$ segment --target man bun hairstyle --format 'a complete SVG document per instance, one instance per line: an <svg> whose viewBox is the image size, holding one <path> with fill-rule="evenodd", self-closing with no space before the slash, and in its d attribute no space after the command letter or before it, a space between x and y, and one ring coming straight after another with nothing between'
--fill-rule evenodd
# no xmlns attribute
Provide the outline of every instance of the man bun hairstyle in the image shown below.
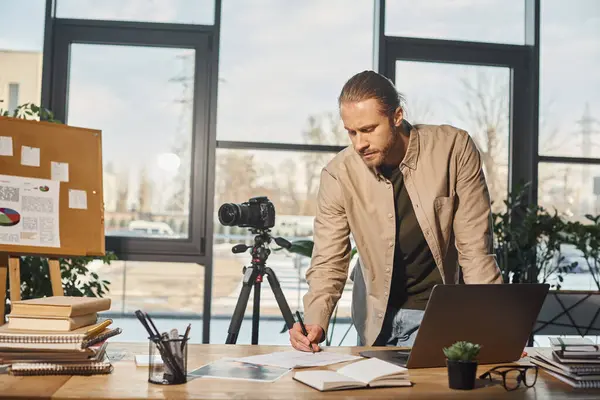
<svg viewBox="0 0 600 400"><path fill-rule="evenodd" d="M344 85L338 99L338 106L347 102L358 102L370 99L377 100L381 108L381 112L391 118L394 114L397 108L403 105L404 101L403 97L397 90L391 80L384 76L371 70L366 70L352 76Z"/></svg>

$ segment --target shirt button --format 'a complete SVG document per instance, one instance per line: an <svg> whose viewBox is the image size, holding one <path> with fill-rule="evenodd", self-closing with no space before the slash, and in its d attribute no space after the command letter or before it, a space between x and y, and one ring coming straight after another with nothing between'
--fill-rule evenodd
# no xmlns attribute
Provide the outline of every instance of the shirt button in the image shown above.
<svg viewBox="0 0 600 400"><path fill-rule="evenodd" d="M420 206L417 204L415 204L415 208L418 208Z"/></svg>
<svg viewBox="0 0 600 400"><path fill-rule="evenodd" d="M383 316L382 312L381 314L380 312L378 315L379 318L382 318Z"/></svg>
<svg viewBox="0 0 600 400"><path fill-rule="evenodd" d="M385 290L384 295L386 295L387 297L388 293L387 290L386 292Z"/></svg>
<svg viewBox="0 0 600 400"><path fill-rule="evenodd" d="M393 218L393 214L392 213L388 213L388 218L391 218L389 219Z"/></svg>
<svg viewBox="0 0 600 400"><path fill-rule="evenodd" d="M386 268L386 272L389 272L390 270L390 268Z"/></svg>
<svg viewBox="0 0 600 400"><path fill-rule="evenodd" d="M393 242L389 242L389 245L388 245L390 248L393 247L394 243Z"/></svg>

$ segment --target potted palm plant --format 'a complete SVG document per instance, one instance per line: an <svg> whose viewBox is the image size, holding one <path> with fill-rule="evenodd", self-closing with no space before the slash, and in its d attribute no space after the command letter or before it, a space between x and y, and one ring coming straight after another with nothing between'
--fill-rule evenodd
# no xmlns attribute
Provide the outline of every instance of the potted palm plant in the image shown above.
<svg viewBox="0 0 600 400"><path fill-rule="evenodd" d="M480 345L464 341L460 341L447 348L442 348L447 359L446 361L447 365L449 386L451 389L470 390L474 388L476 374L478 363L476 358L480 351Z"/></svg>

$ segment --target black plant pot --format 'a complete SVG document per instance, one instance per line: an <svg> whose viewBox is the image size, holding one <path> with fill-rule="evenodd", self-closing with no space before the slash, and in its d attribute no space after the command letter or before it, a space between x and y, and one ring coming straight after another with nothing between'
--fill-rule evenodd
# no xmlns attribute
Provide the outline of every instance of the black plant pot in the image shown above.
<svg viewBox="0 0 600 400"><path fill-rule="evenodd" d="M447 360L448 378L450 389L466 390L470 390L474 388L476 374L478 363L477 361L463 361Z"/></svg>

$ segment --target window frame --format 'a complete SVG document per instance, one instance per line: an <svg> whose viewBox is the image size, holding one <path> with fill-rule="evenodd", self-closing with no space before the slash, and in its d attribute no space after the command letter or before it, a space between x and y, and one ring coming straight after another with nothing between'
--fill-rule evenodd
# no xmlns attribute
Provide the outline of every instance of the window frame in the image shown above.
<svg viewBox="0 0 600 400"><path fill-rule="evenodd" d="M535 70L537 63L538 45L528 45L536 42L532 37L533 33L540 30L533 25L539 22L539 0L524 0L526 4L525 39L526 45L506 44L392 36L386 36L384 32L385 16L385 0L377 0L379 6L375 8L375 19L380 31L374 35L378 43L378 54L374 55L378 71L394 81L396 61L408 61L506 67L511 69L509 132L509 153L508 158L509 174L508 191L526 182L533 182L529 198L531 202L537 202L537 160L538 86L539 72Z"/></svg>
<svg viewBox="0 0 600 400"><path fill-rule="evenodd" d="M188 48L195 50L195 72L191 162L191 175L189 227L189 235L187 239L164 239L106 236L106 250L113 251L121 260L190 262L205 263L207 246L207 213L206 200L209 192L208 165L206 161L209 151L210 123L212 119L210 113L211 100L209 95L211 75L210 54L213 27L149 23L139 23L89 20L55 19L53 29L53 56L49 108L53 110L57 119L68 122L68 95L70 52L70 44L93 44L150 47Z"/></svg>

